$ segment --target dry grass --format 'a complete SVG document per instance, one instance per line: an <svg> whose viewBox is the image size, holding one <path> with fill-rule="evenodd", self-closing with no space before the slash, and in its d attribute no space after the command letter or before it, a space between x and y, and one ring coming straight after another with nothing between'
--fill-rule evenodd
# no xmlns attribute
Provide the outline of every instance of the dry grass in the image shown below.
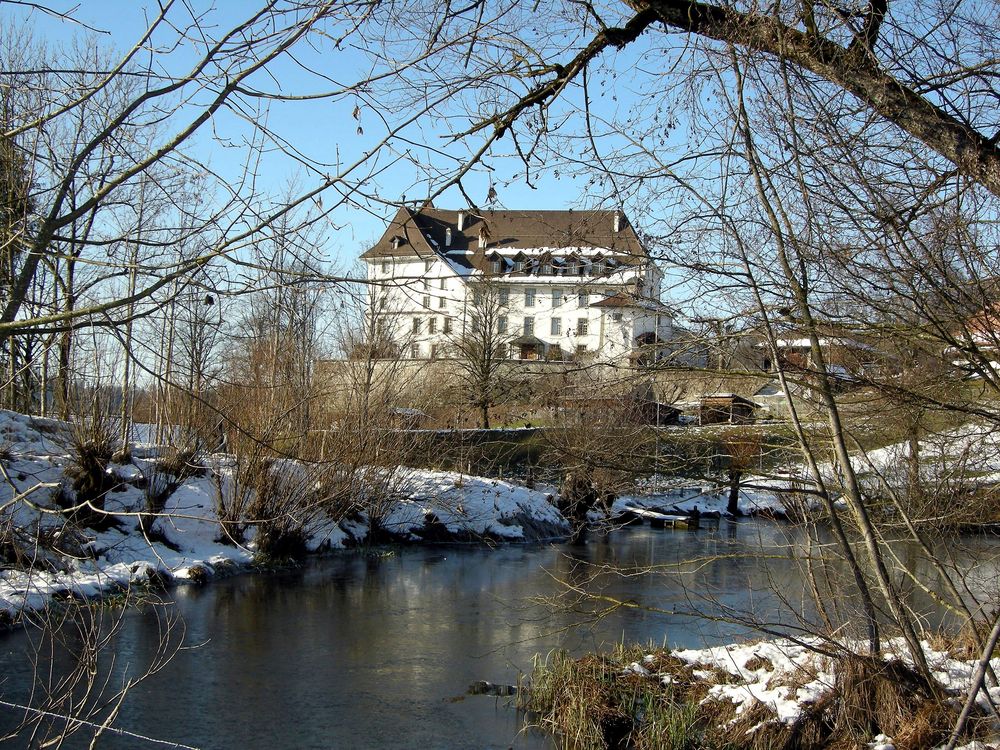
<svg viewBox="0 0 1000 750"><path fill-rule="evenodd" d="M536 664L531 684L519 696L519 706L531 712L541 726L555 733L559 747L568 749L629 747L638 750L722 750L836 750L866 747L877 734L892 736L899 750L914 750L935 746L946 740L955 720L955 708L939 701L914 671L901 662L861 656L846 656L836 664L837 679L831 690L805 709L794 723L781 722L771 708L757 702L738 714L731 701L707 698L712 684L730 683L734 678L723 670L710 670L707 679L697 679L691 666L664 651L655 651L644 661L645 650L618 648L613 653L573 659L560 652ZM652 673L644 676L628 668L637 661ZM749 667L774 668L765 658ZM786 675L792 684L806 676ZM670 675L665 685L662 675Z"/></svg>
<svg viewBox="0 0 1000 750"><path fill-rule="evenodd" d="M765 657L755 655L745 662L744 669L751 671L757 671L763 669L765 669L770 672L774 671L773 663Z"/></svg>
<svg viewBox="0 0 1000 750"><path fill-rule="evenodd" d="M866 743L872 735L881 733L893 737L898 750L913 750L934 746L946 739L955 719L954 709L937 701L926 684L913 670L897 660L886 661L872 657L850 656L839 661L833 690L836 700L831 712L832 735L837 741L845 743Z"/></svg>
<svg viewBox="0 0 1000 750"><path fill-rule="evenodd" d="M560 747L569 749L630 747L639 750L674 750L705 747L706 716L717 717L724 708L714 703L700 705L706 689L694 676L689 665L664 651L653 652L652 659L643 660L647 650L619 648L609 655L589 655L576 660L559 651L536 665L531 685L519 695L519 705L535 715L540 725L556 733ZM628 667L636 661L653 674L639 674ZM670 684L662 683L662 675L670 675Z"/></svg>
<svg viewBox="0 0 1000 750"><path fill-rule="evenodd" d="M793 733L792 728L780 721L772 708L756 702L751 708L739 714L732 720L724 725L713 727L713 738L716 746L749 750L775 750L788 747Z"/></svg>

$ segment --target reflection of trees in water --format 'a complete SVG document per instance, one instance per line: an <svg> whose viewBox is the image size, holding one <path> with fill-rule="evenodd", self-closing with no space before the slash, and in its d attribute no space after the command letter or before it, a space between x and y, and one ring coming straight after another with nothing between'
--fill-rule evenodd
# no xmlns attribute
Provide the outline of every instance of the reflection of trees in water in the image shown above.
<svg viewBox="0 0 1000 750"><path fill-rule="evenodd" d="M128 704L129 716L156 717L136 724L159 736L186 739L163 729L197 722L198 731L226 733L218 718L206 714L205 706L232 706L230 719L268 737L265 721L278 725L276 696L294 693L329 721L347 727L363 725L369 712L381 715L379 726L388 731L412 712L415 688L437 702L460 693L476 679L513 683L518 669L529 670L532 655L564 647L577 654L621 641L686 646L715 645L752 634L751 622L794 624L789 611L813 626L821 621L808 607L804 562L828 541L823 529L809 529L775 523L746 520L696 532L628 528L605 539L593 536L585 546L534 545L486 550L470 547L396 549L389 556L367 556L351 551L290 572L267 576L242 576L201 587L174 590L175 607L187 625L186 645L199 647L180 653L159 677L135 690ZM113 641L121 662L140 663L154 651L160 630L152 613L125 617L123 634ZM982 560L989 572L975 574L993 583L995 541L965 539L966 550L951 552L955 568L972 570L971 562ZM824 591L838 591L833 617L847 619L857 603L847 599L843 566L833 560L816 576ZM901 544L898 557L924 576L927 562ZM352 709L326 704L339 695L351 695ZM305 718L287 731L309 732L313 719ZM21 678L0 659L9 684ZM170 707L162 704L166 688L172 695Z"/></svg>

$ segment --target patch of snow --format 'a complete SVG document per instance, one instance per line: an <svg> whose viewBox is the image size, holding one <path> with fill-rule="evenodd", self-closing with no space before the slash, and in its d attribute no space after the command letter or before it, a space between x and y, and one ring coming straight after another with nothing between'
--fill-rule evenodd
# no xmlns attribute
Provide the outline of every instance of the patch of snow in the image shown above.
<svg viewBox="0 0 1000 750"><path fill-rule="evenodd" d="M872 750L895 750L894 741L889 737L883 734L878 734L867 746Z"/></svg>
<svg viewBox="0 0 1000 750"><path fill-rule="evenodd" d="M219 481L224 489L232 483L232 458L221 453L210 456L210 476L189 477L168 497L162 511L151 524L151 539L145 538L138 527L140 514L146 510L146 494L135 485L150 475L159 451L152 445L146 455L108 469L120 483L105 499L105 509L116 516L119 524L103 531L82 528L76 541L85 555L59 556L39 548L37 568L0 570L0 609L12 616L45 606L53 596L91 597L158 577L201 580L223 570L248 566L253 561L253 527L248 528L246 547L223 543L216 505ZM402 538L418 539L430 520L435 520L454 536L513 541L538 538L541 534L564 535L570 528L546 493L507 482L457 473L399 468L386 474L383 469L362 469L357 472L355 493L363 499L376 483L392 487L381 520L382 527ZM70 532L55 499L70 484L65 472L72 462L72 429L65 423L0 410L0 438L8 456L4 463L11 480L0 487L0 521L9 520L29 536L44 533L57 537ZM306 547L312 551L339 549L366 539L371 529L371 519L363 512L341 519L321 517L306 528ZM153 426L139 426L136 434L147 441L153 436ZM301 465L288 461L280 465L283 472L302 471Z"/></svg>

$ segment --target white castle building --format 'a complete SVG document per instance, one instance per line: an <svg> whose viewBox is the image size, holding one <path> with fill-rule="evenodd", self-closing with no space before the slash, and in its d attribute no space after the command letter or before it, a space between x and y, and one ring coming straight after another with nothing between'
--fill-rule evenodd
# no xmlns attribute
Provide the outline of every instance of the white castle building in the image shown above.
<svg viewBox="0 0 1000 750"><path fill-rule="evenodd" d="M669 309L659 301L661 274L628 219L620 211L454 211L428 207L418 210L402 207L378 242L360 256L367 264L371 293L368 315L379 318L382 329L401 355L419 359L452 356L456 339L467 332L482 301L482 290L488 288L497 302L496 328L511 359L624 361L657 358L679 332Z"/></svg>

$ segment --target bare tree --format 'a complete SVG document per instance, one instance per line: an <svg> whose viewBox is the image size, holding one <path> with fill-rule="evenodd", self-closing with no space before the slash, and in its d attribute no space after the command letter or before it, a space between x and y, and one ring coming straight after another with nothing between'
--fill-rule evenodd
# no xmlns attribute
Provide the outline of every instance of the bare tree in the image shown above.
<svg viewBox="0 0 1000 750"><path fill-rule="evenodd" d="M511 342L514 338L507 329L507 306L501 286L488 279L484 279L469 283L469 301L461 328L451 335L451 349L459 374L459 388L467 402L475 407L479 413L481 429L490 429L490 409L503 399L511 387L509 362Z"/></svg>

